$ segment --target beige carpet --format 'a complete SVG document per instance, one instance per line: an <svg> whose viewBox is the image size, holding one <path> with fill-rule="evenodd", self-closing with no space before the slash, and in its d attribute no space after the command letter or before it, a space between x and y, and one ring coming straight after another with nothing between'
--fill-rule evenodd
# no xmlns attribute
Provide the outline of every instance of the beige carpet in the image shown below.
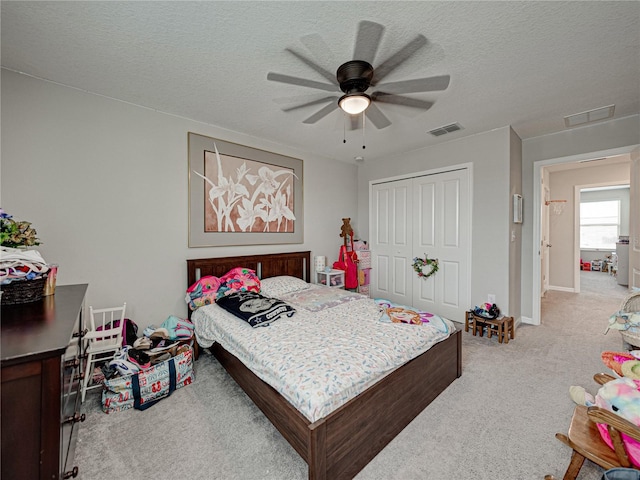
<svg viewBox="0 0 640 480"><path fill-rule="evenodd" d="M570 385L581 385L595 394L594 373L606 370L599 357L602 350L621 350L622 342L618 331L603 335L609 315L617 310L626 291L605 273L583 271L582 294L549 291L542 302L543 324L537 327L524 325L517 329L517 338L508 344L463 332L463 374L378 455L356 478L360 480L454 480L541 480L546 473L561 478L569 462L570 450L553 437L557 431L566 431L574 405L567 394ZM278 480L306 478L306 465L209 354L197 361L197 380L145 412L131 410L108 415L100 412L99 395L88 396L85 406L87 420L80 427L76 459L81 479L92 480L122 478L256 480L269 479ZM602 470L587 461L578 480L600 480Z"/></svg>

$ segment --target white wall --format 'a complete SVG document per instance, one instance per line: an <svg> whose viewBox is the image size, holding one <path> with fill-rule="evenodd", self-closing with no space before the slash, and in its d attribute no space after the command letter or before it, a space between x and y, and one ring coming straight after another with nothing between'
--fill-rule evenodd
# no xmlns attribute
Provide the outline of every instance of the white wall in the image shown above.
<svg viewBox="0 0 640 480"><path fill-rule="evenodd" d="M522 240L522 223L513 223L513 196L516 194L522 195L522 141L513 130L510 130L510 185L509 194L510 202L509 215L507 220L510 229L509 250L509 314L519 321L521 314L521 266L522 260L521 256Z"/></svg>
<svg viewBox="0 0 640 480"><path fill-rule="evenodd" d="M183 298L186 287L186 259L205 257L307 250L335 261L341 240L339 236L343 217L356 217L357 166L329 159L316 157L259 139L69 88L2 70L1 89L1 155L0 206L18 219L31 221L43 243L38 249L47 261L59 264L58 284L90 283L86 302L100 308L128 302L128 316L142 326L161 323L170 314L185 316L187 311ZM305 230L303 244L264 246L222 247L191 249L187 247L188 210L187 135L188 131L304 159L304 196Z"/></svg>
<svg viewBox="0 0 640 480"><path fill-rule="evenodd" d="M473 174L471 179L473 194L472 252L471 265L471 307L487 301L488 293L496 294L496 302L503 312L511 314L511 307L509 303L509 261L510 239L510 191L511 185L510 170L511 128L505 127L480 134L466 137L426 148L399 154L391 158L365 162L358 170L358 231L368 232L369 196L369 182L375 180L472 162Z"/></svg>
<svg viewBox="0 0 640 480"><path fill-rule="evenodd" d="M578 286L574 284L576 265L575 267L577 237L576 226L580 223L576 217L575 190L576 186L594 185L598 183L615 183L624 184L629 182L629 163L617 163L616 164L588 167L552 172L548 175L551 199L560 199L567 200L564 210L561 215L555 215L551 210L549 218L549 242L552 246L549 250L549 288L558 287L565 289L575 290ZM627 220L626 224L628 229L628 207L626 211ZM604 254L601 253L597 258L602 259Z"/></svg>
<svg viewBox="0 0 640 480"><path fill-rule="evenodd" d="M533 314L533 301L531 292L533 291L533 222L533 196L534 162L577 157L581 156L588 157L591 153L595 154L592 158L597 158L597 153L611 150L622 149L640 144L640 116L634 115L628 117L572 129L554 134L527 139L522 141L523 167L522 175L524 204L524 219L522 234L522 316L531 318Z"/></svg>

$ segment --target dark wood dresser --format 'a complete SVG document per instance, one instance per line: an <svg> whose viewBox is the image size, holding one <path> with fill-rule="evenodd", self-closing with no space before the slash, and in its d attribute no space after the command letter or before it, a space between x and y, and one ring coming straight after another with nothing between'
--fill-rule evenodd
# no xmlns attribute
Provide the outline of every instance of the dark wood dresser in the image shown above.
<svg viewBox="0 0 640 480"><path fill-rule="evenodd" d="M72 478L78 475L78 468L73 462L74 450L78 427L77 423L84 420L84 415L80 415L80 392L83 367L82 337L86 331L83 316L84 300L88 284L57 286L54 295L43 297L41 301L20 305L2 306L1 313L1 476L2 480L21 479L53 479Z"/></svg>

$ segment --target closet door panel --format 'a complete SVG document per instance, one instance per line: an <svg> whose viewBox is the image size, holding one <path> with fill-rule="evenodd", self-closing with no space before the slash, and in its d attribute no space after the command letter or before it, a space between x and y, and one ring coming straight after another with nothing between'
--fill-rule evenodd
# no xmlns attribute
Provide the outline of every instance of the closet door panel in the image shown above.
<svg viewBox="0 0 640 480"><path fill-rule="evenodd" d="M389 260L389 256L379 255L377 258L376 268L373 269L374 275L374 282L377 286L379 291L384 292L389 292L390 288Z"/></svg>
<svg viewBox="0 0 640 480"><path fill-rule="evenodd" d="M376 236L375 240L378 245L384 246L388 246L390 241L388 218L390 218L389 211L390 202L389 197L390 191L386 189L375 192L375 203L377 207L376 212L376 219L375 226Z"/></svg>
<svg viewBox="0 0 640 480"><path fill-rule="evenodd" d="M393 268L393 276L396 280L392 288L392 293L397 297L406 297L411 294L411 288L407 281L405 273L407 269L412 267L408 263L406 258L397 256L393 260L394 263Z"/></svg>
<svg viewBox="0 0 640 480"><path fill-rule="evenodd" d="M436 305L436 294L435 287L436 285L435 280L432 276L426 279L420 279L416 277L418 281L416 281L418 288L418 297L416 298L414 303L419 302L423 307L428 306L429 311L433 312Z"/></svg>
<svg viewBox="0 0 640 480"><path fill-rule="evenodd" d="M434 247L435 243L436 227L435 222L436 216L435 207L436 203L435 199L436 189L436 184L433 182L417 184L417 193L416 204L418 208L419 215L416 215L413 220L418 223L418 236L417 240L419 248L426 249Z"/></svg>
<svg viewBox="0 0 640 480"><path fill-rule="evenodd" d="M375 267L373 270L374 275L373 282L378 287L379 291L383 295L389 292L391 280L390 263L390 254L391 238L389 224L391 203L390 198L391 190L387 188L382 189L375 190L373 194L373 202L375 206L375 221L373 227L375 233L372 244L376 245L378 250L378 254L375 258L373 263Z"/></svg>
<svg viewBox="0 0 640 480"><path fill-rule="evenodd" d="M409 236L408 227L408 210L409 206L408 195L409 193L408 186L400 186L393 190L393 215L391 219L391 223L393 226L392 232L393 240L393 244L397 249L401 247L406 248L411 240Z"/></svg>
<svg viewBox="0 0 640 480"><path fill-rule="evenodd" d="M370 217L373 230L371 234L372 240L371 244L373 272L371 286L372 296L384 298L400 303L406 304L411 302L411 281L410 276L411 262L412 225L409 220L412 214L411 196L411 180L404 180L372 186L372 213Z"/></svg>
<svg viewBox="0 0 640 480"><path fill-rule="evenodd" d="M442 297L442 303L448 307L455 309L461 308L459 290L458 286L462 280L460 277L460 266L458 262L452 261L446 261L442 263L441 268L438 273L442 273L443 284Z"/></svg>
<svg viewBox="0 0 640 480"><path fill-rule="evenodd" d="M443 227L442 231L443 235L442 245L445 247L460 247L460 182L456 178L455 180L444 182L442 186L443 190L444 211L443 214Z"/></svg>

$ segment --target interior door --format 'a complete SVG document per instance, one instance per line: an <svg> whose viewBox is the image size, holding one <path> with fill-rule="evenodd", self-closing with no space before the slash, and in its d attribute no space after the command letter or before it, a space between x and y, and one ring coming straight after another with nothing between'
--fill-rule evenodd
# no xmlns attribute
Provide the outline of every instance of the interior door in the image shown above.
<svg viewBox="0 0 640 480"><path fill-rule="evenodd" d="M545 202L550 198L550 194L548 186L544 185L544 176L542 180L543 194L543 199L541 205L541 233L540 250L541 270L541 274L540 278L541 282L541 298L545 295L549 287L549 249L551 246L549 243L549 208Z"/></svg>
<svg viewBox="0 0 640 480"><path fill-rule="evenodd" d="M413 306L421 310L436 313L463 323L465 313L469 304L469 248L470 244L469 225L469 183L467 169L414 178L413 183L414 212L413 257L427 257L438 259L439 269L437 273L427 278L419 278L413 271Z"/></svg>
<svg viewBox="0 0 640 480"><path fill-rule="evenodd" d="M381 183L372 186L370 233L373 269L371 287L372 295L442 315L453 320L461 322L470 303L470 208L469 175L467 168L454 171L423 175L415 178ZM418 277L412 266L414 257L438 258L439 268L437 273L425 279Z"/></svg>
<svg viewBox="0 0 640 480"><path fill-rule="evenodd" d="M410 273L412 261L412 224L410 220L413 216L411 197L412 187L412 180L408 179L378 184L373 186L372 190L371 215L371 234L372 266L371 293L374 298L384 298L402 304L411 305L412 299L412 290Z"/></svg>

